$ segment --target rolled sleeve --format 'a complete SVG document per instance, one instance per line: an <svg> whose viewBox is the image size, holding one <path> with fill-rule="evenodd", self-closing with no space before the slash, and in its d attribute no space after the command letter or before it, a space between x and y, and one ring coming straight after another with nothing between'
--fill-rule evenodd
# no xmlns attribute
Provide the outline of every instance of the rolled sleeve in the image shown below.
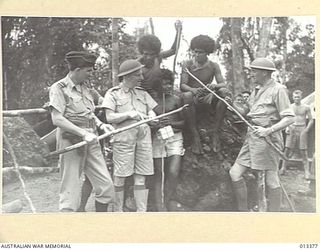
<svg viewBox="0 0 320 250"><path fill-rule="evenodd" d="M157 106L158 106L157 102L147 93L146 94L146 98L147 108L148 112L152 110Z"/></svg>
<svg viewBox="0 0 320 250"><path fill-rule="evenodd" d="M113 92L107 91L107 93L106 93L103 101L101 106L104 108L105 108L115 111L116 109L116 101L112 93Z"/></svg>
<svg viewBox="0 0 320 250"><path fill-rule="evenodd" d="M275 101L279 114L282 118L288 116L294 116L294 113L290 107L290 101L286 90L284 87L279 89L278 94Z"/></svg>
<svg viewBox="0 0 320 250"><path fill-rule="evenodd" d="M61 89L58 85L54 85L50 88L49 97L49 107L52 107L59 111L59 112L63 114L65 110L66 105L66 101L64 97L63 93Z"/></svg>

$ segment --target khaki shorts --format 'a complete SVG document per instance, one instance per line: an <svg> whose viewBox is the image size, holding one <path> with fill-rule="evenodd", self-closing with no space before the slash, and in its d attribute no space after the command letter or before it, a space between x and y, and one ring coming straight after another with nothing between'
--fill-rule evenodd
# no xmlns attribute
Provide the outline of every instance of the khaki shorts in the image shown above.
<svg viewBox="0 0 320 250"><path fill-rule="evenodd" d="M144 124L144 125L139 126L115 135L114 137L113 150L114 176L121 177L127 177L133 174L146 175L153 175L154 173L152 153L152 149L151 134L150 129L148 125Z"/></svg>
<svg viewBox="0 0 320 250"><path fill-rule="evenodd" d="M307 133L300 133L306 128L303 124L303 126L294 126L290 127L290 133L287 137L286 143L286 147L292 149L298 148L302 150L308 149L307 148Z"/></svg>
<svg viewBox="0 0 320 250"><path fill-rule="evenodd" d="M166 140L159 139L155 134L153 137L152 143L153 151L153 158L156 158L169 157L173 155L177 155L182 156L184 155L185 150L183 147L183 139L182 132L176 132L173 137L171 137Z"/></svg>
<svg viewBox="0 0 320 250"><path fill-rule="evenodd" d="M279 165L280 157L277 152L276 153L267 142L263 139L258 137L253 134L252 130L248 129L247 135L244 143L240 151L236 160L236 163L245 167L257 170L272 170L277 171ZM281 132L276 132L272 134L271 133L270 138L273 144L281 151L283 150L283 141Z"/></svg>

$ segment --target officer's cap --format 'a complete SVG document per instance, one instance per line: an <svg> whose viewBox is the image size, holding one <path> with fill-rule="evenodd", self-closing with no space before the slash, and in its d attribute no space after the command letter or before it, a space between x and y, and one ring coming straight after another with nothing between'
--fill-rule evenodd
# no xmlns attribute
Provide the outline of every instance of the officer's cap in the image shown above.
<svg viewBox="0 0 320 250"><path fill-rule="evenodd" d="M75 67L83 68L88 67L94 67L97 57L95 54L85 51L71 51L66 54L65 59L67 62L69 64Z"/></svg>

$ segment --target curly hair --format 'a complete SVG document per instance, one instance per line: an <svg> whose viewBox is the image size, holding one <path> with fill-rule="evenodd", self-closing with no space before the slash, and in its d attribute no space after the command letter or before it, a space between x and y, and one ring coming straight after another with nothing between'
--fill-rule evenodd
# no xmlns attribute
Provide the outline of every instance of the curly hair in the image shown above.
<svg viewBox="0 0 320 250"><path fill-rule="evenodd" d="M216 50L215 42L212 38L206 35L199 35L191 39L190 49L192 50L199 49L203 50L209 54L214 52L215 48Z"/></svg>
<svg viewBox="0 0 320 250"><path fill-rule="evenodd" d="M166 80L170 80L173 85L174 79L173 72L168 69L162 68L161 71L161 79Z"/></svg>
<svg viewBox="0 0 320 250"><path fill-rule="evenodd" d="M148 50L153 51L158 54L160 53L161 47L161 43L159 39L159 38L153 35L144 35L138 40L138 44L137 42L139 52L142 54L144 50Z"/></svg>

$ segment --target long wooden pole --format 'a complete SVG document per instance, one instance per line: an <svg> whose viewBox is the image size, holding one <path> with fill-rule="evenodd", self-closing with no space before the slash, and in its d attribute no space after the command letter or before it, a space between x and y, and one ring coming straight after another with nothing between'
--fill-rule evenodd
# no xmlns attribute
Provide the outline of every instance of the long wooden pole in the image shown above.
<svg viewBox="0 0 320 250"><path fill-rule="evenodd" d="M188 106L187 104L177 109L164 114L159 115L154 117L143 120L127 126L105 133L97 137L98 140L101 140L110 136L133 128L152 121L174 114L178 112L180 112ZM44 156L45 157L50 157L64 153L65 153L83 146L89 143L86 141L82 141L80 142L75 144L67 147L63 149L52 152Z"/></svg>
<svg viewBox="0 0 320 250"><path fill-rule="evenodd" d="M242 121L245 122L246 125L253 130L255 130L254 126L247 121L237 110L224 99L222 98L217 94L209 88L196 77L187 69L184 69L188 74L198 82L207 90L224 103L234 112L235 112ZM283 152L274 145L271 141L269 137L264 137L263 139L265 140L268 145L270 145L273 150L283 159L287 161L289 160L283 153Z"/></svg>

